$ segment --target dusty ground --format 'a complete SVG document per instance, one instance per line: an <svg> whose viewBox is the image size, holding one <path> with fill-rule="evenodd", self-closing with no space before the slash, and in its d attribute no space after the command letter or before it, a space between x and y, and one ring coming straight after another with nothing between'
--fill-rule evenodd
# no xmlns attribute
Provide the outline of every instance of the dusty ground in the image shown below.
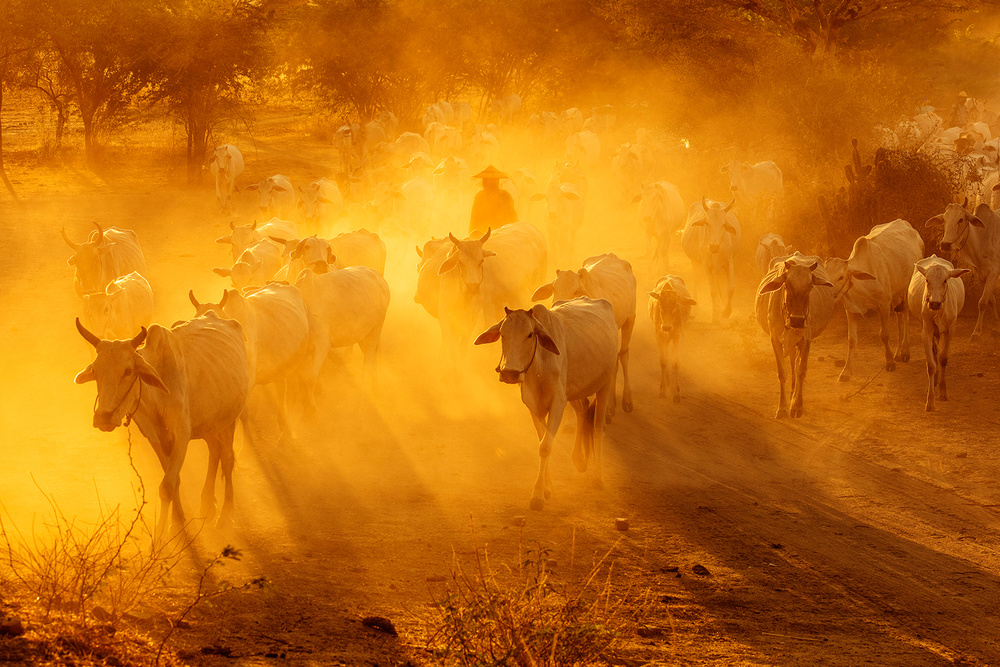
<svg viewBox="0 0 1000 667"><path fill-rule="evenodd" d="M774 421L778 387L769 345L750 315L753 278L746 258L734 316L726 326L712 326L698 310L687 335L680 405L657 398L658 364L643 298L631 353L636 409L608 427L604 489L571 465L572 424L563 429L553 456L554 493L544 512L530 513L526 504L538 465L534 430L515 389L495 381L496 348L470 350L461 373L449 370L440 353L436 323L412 301L415 234L389 229L389 280L394 292L383 339L378 398L372 403L359 393L360 355L355 352L328 367L318 420L301 423L295 441L245 447L237 435L236 527L223 535L206 527L195 543L192 570L228 543L242 549L243 561L228 564L218 577L237 583L254 576L267 576L267 588L230 594L200 606L170 642L190 664L427 664L425 624L453 566L485 548L495 563L515 564L521 549L546 549L563 581L613 549L613 584L620 593L649 592L647 626L663 633L629 637L607 658L612 664L755 665L1000 665L1000 474L997 337L970 343L971 321L962 320L949 369L950 399L933 415L922 411L926 382L916 325L913 361L873 378L881 364L874 322L864 321L854 381L840 385L835 362L847 352L842 313L814 344L802 420ZM90 173L27 165L11 170L25 201L0 200L0 234L5 239L0 278L0 408L4 506L24 526L45 504L35 485L85 514L97 502L131 502L125 429L106 435L89 427L94 387L73 385L72 376L89 363L88 348L71 326L78 307L59 227L82 239L93 220L137 229L147 256L159 323L191 316L186 290L214 300L226 284L209 271L228 259L213 240L228 228L209 190L169 186L170 166L150 166L148 177L123 167L102 181ZM280 170L297 182L322 174L331 150L305 143L300 126L276 129L248 156L247 183ZM642 291L656 282L642 259L642 238L631 208L608 203L590 217L580 256L612 250L634 262ZM192 444L183 479L188 508L195 508L205 464L204 447ZM149 490L159 481L158 465L136 430L135 458ZM369 614L390 618L402 634L398 639L360 625ZM191 586L180 580L166 601L181 605ZM244 194L236 221L250 220L252 201ZM674 269L686 276L690 265L675 248ZM628 532L615 531L616 517L629 519ZM523 530L513 525L516 516L528 516Z"/></svg>

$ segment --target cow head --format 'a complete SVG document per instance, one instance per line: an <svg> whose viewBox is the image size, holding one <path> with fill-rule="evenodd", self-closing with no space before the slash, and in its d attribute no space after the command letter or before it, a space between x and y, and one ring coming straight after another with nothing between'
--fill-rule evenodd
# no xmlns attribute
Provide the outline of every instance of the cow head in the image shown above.
<svg viewBox="0 0 1000 667"><path fill-rule="evenodd" d="M930 310L936 311L940 309L945 300L950 280L959 278L970 271L970 269L953 269L940 262L932 262L927 266L917 263L916 270L925 278L925 285L923 295L923 301ZM930 259L936 259L936 255L932 255Z"/></svg>
<svg viewBox="0 0 1000 667"><path fill-rule="evenodd" d="M155 371L138 353L137 349L147 337L147 331L145 327L132 340L103 340L84 328L78 317L75 324L82 337L95 347L96 355L94 362L76 376L75 382L79 384L96 381L98 391L93 422L93 426L103 431L112 431L120 425L123 418L137 410L141 400L140 385L144 383L168 393L169 391Z"/></svg>
<svg viewBox="0 0 1000 667"><path fill-rule="evenodd" d="M670 282L665 280L658 290L646 292L660 313L660 329L662 333L669 335L682 326L685 314L689 312L689 308L696 305L696 301L690 297L677 291Z"/></svg>
<svg viewBox="0 0 1000 667"><path fill-rule="evenodd" d="M666 192L661 182L654 182L642 186L642 192L633 199L633 203L639 203L639 212L640 218L644 223L648 229L664 206L666 196Z"/></svg>
<svg viewBox="0 0 1000 667"><path fill-rule="evenodd" d="M814 261L810 264L803 264L790 257L783 263L781 271L778 276L761 286L759 294L763 295L783 288L783 297L782 306L786 328L801 329L807 326L808 321L810 296L813 285L834 286L814 273L819 263Z"/></svg>
<svg viewBox="0 0 1000 667"><path fill-rule="evenodd" d="M451 271L457 271L460 278L467 292L471 294L478 294L480 289L484 274L483 267L485 260L497 253L482 247L492 233L489 228L481 238L460 240L449 233L449 238L453 246L448 256L438 270L438 275L443 275Z"/></svg>
<svg viewBox="0 0 1000 667"><path fill-rule="evenodd" d="M723 166L720 170L721 173L728 174L730 179L730 189L734 194L738 191L742 172L750 167L746 163L742 163L737 160L731 160L728 164Z"/></svg>
<svg viewBox="0 0 1000 667"><path fill-rule="evenodd" d="M60 230L66 243L74 250L74 254L67 260L67 264L76 268L77 289L81 295L105 290L105 286L102 282L102 259L110 250L114 243L107 240L100 225L95 222L96 231L92 232L87 242L77 244L70 239L63 228Z"/></svg>
<svg viewBox="0 0 1000 667"><path fill-rule="evenodd" d="M259 209L263 212L269 211L279 195L290 190L283 183L276 180L276 176L271 176L257 183L245 187L244 189L250 191L256 191L258 194L258 203Z"/></svg>
<svg viewBox="0 0 1000 667"><path fill-rule="evenodd" d="M586 268L582 268L577 271L570 271L556 270L557 275L554 281L538 288L532 296L532 301L541 301L551 297L555 301L561 301L573 299L582 296L593 297L592 291L592 278Z"/></svg>
<svg viewBox="0 0 1000 667"><path fill-rule="evenodd" d="M217 238L215 243L224 244L230 244L234 261L236 261L248 247L260 239L260 235L257 232L257 222L255 221L248 225L241 226L237 226L230 220L230 226L231 232L229 235Z"/></svg>
<svg viewBox="0 0 1000 667"><path fill-rule="evenodd" d="M876 280L875 276L867 272L851 268L850 261L839 258L828 258L825 262L825 267L827 275L830 281L835 288L835 300L838 300L846 294L847 294L857 280L866 281Z"/></svg>
<svg viewBox="0 0 1000 667"><path fill-rule="evenodd" d="M702 205L705 215L704 217L692 223L692 227L705 226L705 240L708 252L714 254L719 252L727 235L732 235L734 240L738 229L734 224L734 218L730 220L729 213L735 201L733 200L725 206L719 202L714 202L710 204L703 196Z"/></svg>
<svg viewBox="0 0 1000 667"><path fill-rule="evenodd" d="M535 316L536 309L546 310L544 306L537 305L531 310L511 310L505 307L505 318L488 329L477 337L475 341L476 345L491 343L502 340L501 360L495 370L499 373L501 382L512 384L519 383L536 358L539 347L556 355L561 353L549 334Z"/></svg>
<svg viewBox="0 0 1000 667"><path fill-rule="evenodd" d="M969 236L971 226L984 228L986 224L976 215L970 214L966 209L969 201L966 197L964 204L950 203L946 207L945 212L928 219L924 226L931 226L944 225L944 230L940 246L941 250L958 252L964 248Z"/></svg>

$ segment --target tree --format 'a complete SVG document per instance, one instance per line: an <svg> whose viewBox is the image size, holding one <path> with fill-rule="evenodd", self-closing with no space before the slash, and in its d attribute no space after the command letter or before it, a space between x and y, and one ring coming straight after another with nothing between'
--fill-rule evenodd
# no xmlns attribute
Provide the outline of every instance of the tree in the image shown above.
<svg viewBox="0 0 1000 667"><path fill-rule="evenodd" d="M152 54L155 88L152 99L165 101L172 114L184 123L187 137L187 182L194 183L201 179L201 167L207 155L208 141L215 127L235 114L240 107L245 91L262 71L267 59L265 40L271 14L258 3L247 0L173 0L160 15Z"/></svg>
<svg viewBox="0 0 1000 667"><path fill-rule="evenodd" d="M84 128L85 152L88 165L95 169L101 162L100 132L109 129L122 119L129 106L149 82L151 63L148 52L153 3L146 0L95 0L85 3L68 0L41 0L32 6L39 31L46 36L49 46L57 58L60 75L70 82Z"/></svg>
<svg viewBox="0 0 1000 667"><path fill-rule="evenodd" d="M23 0L5 0L0 5L0 179L12 197L16 198L16 193L6 171L3 150L3 133L2 114L5 91L11 87L20 74L25 58L38 47L37 39L26 29L25 20L30 8L28 3Z"/></svg>

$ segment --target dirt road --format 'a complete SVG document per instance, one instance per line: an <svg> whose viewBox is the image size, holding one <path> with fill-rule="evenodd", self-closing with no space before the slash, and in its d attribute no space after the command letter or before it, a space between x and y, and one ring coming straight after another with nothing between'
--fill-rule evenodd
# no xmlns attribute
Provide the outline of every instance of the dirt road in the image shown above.
<svg viewBox="0 0 1000 667"><path fill-rule="evenodd" d="M217 575L235 583L260 574L271 581L266 589L235 593L200 606L173 642L191 664L419 664L430 660L421 648L441 577L485 547L495 563L515 564L521 549L545 549L559 578L613 550L615 586L649 591L648 625L665 633L630 638L609 658L613 664L881 665L1000 664L1000 459L994 434L1000 419L995 397L1000 386L996 336L970 343L971 322L962 321L949 368L950 399L933 415L922 411L926 383L917 327L913 325L914 359L893 373L878 372L880 356L874 322L863 322L854 381L839 385L835 362L847 352L843 313L813 346L802 420L776 422L777 384L769 344L750 317L752 277L743 277L733 318L724 326L711 326L699 309L687 335L679 405L657 398L658 366L643 297L631 354L636 410L618 416L608 430L604 489L571 465L572 424L564 425L553 456L554 495L544 511L530 514L526 505L538 464L534 430L515 389L495 381L496 348L473 348L457 373L442 356L435 322L412 301L414 237L387 234L392 301L383 339L378 398L372 402L359 391L360 354L350 353L327 369L318 418L301 424L295 440L278 444L270 437L256 449L240 448L236 482L237 526L228 534L205 529L194 552L206 559L231 542L244 556ZM88 349L71 325L78 308L59 226L82 238L93 220L135 228L142 238L157 299L157 321L167 323L191 315L186 290L213 300L226 284L209 270L226 262L225 251L211 242L229 226L207 192L169 190L132 182L107 186L69 183L48 192L35 185L25 205L0 204L6 260L0 271L1 431L4 435L4 505L22 521L45 505L35 485L85 512L96 502L130 502L131 487L124 430L105 435L89 427L93 385L72 385L73 375L89 363ZM583 250L613 250L634 260L642 295L656 280L644 267L639 229L623 211L619 228L595 224ZM205 464L204 447L194 444L186 464L181 489L193 509ZM149 489L159 481L158 464L136 431L136 460ZM388 617L403 633L399 640L359 624L368 614ZM191 590L180 583L164 603L180 605ZM629 519L628 532L615 531L615 517ZM671 259L683 274L688 262L677 252ZM523 530L512 525L516 516L528 516Z"/></svg>

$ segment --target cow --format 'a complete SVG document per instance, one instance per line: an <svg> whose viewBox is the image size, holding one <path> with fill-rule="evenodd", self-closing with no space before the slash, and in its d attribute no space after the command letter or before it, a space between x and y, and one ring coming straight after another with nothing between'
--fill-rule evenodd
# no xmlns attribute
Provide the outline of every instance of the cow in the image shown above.
<svg viewBox="0 0 1000 667"><path fill-rule="evenodd" d="M987 307L992 306L996 316L996 305L994 301L994 291L1000 271L1000 217L985 204L979 204L973 214L966 211L967 199L965 204L949 203L943 213L932 217L924 224L929 227L940 225L945 226L939 249L952 253L953 261L967 264L972 270L973 274L983 282L983 292L978 303L978 316L971 338L974 342L981 337L984 317Z"/></svg>
<svg viewBox="0 0 1000 667"><path fill-rule="evenodd" d="M630 143L621 144L611 158L611 167L619 186L622 201L629 201L643 190L642 181L644 171L642 153Z"/></svg>
<svg viewBox="0 0 1000 667"><path fill-rule="evenodd" d="M583 113L579 108L572 107L563 111L560 116L560 124L566 135L570 135L579 132L583 129L584 122Z"/></svg>
<svg viewBox="0 0 1000 667"><path fill-rule="evenodd" d="M432 123L451 124L454 120L454 108L447 102L442 100L438 102L430 105L425 112L422 118L422 124L425 129L429 127Z"/></svg>
<svg viewBox="0 0 1000 667"><path fill-rule="evenodd" d="M577 162L587 169L592 169L598 164L601 154L601 146L599 137L593 131L583 130L570 135L567 139L565 154L566 159Z"/></svg>
<svg viewBox="0 0 1000 667"><path fill-rule="evenodd" d="M261 212L277 217L283 217L295 210L296 198L295 191L289 179L283 175L277 174L244 188L248 191L256 191L258 195L258 205Z"/></svg>
<svg viewBox="0 0 1000 667"><path fill-rule="evenodd" d="M244 169L244 158L236 146L226 144L215 148L209 160L210 170L214 177L217 199L223 211L227 213L232 212L233 194L234 190L238 191L235 181L242 173Z"/></svg>
<svg viewBox="0 0 1000 667"><path fill-rule="evenodd" d="M192 290L189 296L198 317L210 311L223 318L235 320L240 323L246 343L249 387L266 386L276 410L280 433L279 438L291 435L287 414L286 397L287 383L305 359L309 340L309 322L305 302L298 289L289 285L270 284L243 294L237 290L225 290L219 304L199 303ZM256 443L249 422L250 416L246 409L241 416L246 439L251 446Z"/></svg>
<svg viewBox="0 0 1000 667"><path fill-rule="evenodd" d="M102 340L75 321L78 331L96 350L96 360L74 378L77 384L96 381L97 397L93 420L93 426L107 433L133 420L154 449L164 473L159 489L161 508L155 532L157 539L163 538L171 510L175 525L181 529L186 521L179 497L180 473L191 439L204 439L209 449L208 472L202 493L201 516L210 521L215 512L215 482L220 462L225 485L225 496L217 525L226 526L232 520L233 502L234 433L236 421L244 409L249 389L248 369L242 329L239 323L210 314L177 323L170 329L154 324L129 340Z"/></svg>
<svg viewBox="0 0 1000 667"><path fill-rule="evenodd" d="M631 202L639 204L639 216L642 223L653 271L669 269L669 251L670 241L676 232L684 228L687 211L677 186L665 181L658 181L644 185L640 194L633 198Z"/></svg>
<svg viewBox="0 0 1000 667"><path fill-rule="evenodd" d="M331 218L340 212L344 205L343 197L336 182L325 178L321 178L304 186L299 186L300 197L298 206L302 212L304 220L314 223Z"/></svg>
<svg viewBox="0 0 1000 667"><path fill-rule="evenodd" d="M538 230L528 223L511 223L494 231L488 230L482 237L460 240L449 233L450 246L447 256L437 270L440 277L439 318L443 339L449 342L452 349L458 354L467 344L478 316L482 312L485 321L496 321L505 307L527 305L534 287L544 281L547 253L545 239Z"/></svg>
<svg viewBox="0 0 1000 667"><path fill-rule="evenodd" d="M147 269L145 259L136 234L133 230L124 230L114 227L104 230L95 222L96 232L92 232L88 241L80 244L73 242L62 227L61 232L66 243L74 250L74 254L67 260L67 265L75 267L74 285L78 295L82 298L86 294L104 291L110 283L119 277L135 271L145 275Z"/></svg>
<svg viewBox="0 0 1000 667"><path fill-rule="evenodd" d="M463 101L452 103L455 116L454 121L460 133L464 130L464 125L472 119L472 105L468 102Z"/></svg>
<svg viewBox="0 0 1000 667"><path fill-rule="evenodd" d="M460 152L464 143L461 134L457 128L438 122L432 122L426 128L423 136L429 143L431 155L440 156Z"/></svg>
<svg viewBox="0 0 1000 667"><path fill-rule="evenodd" d="M928 382L925 410L929 412L936 410L935 400L947 401L945 374L952 335L958 316L964 306L965 288L960 276L969 273L970 269L955 269L952 263L935 255L917 261L908 288L908 307L914 318L918 318L922 325L922 337L925 353Z"/></svg>
<svg viewBox="0 0 1000 667"><path fill-rule="evenodd" d="M825 328L832 317L835 301L835 287L827 279L819 258L795 253L787 258L779 258L761 281L755 301L756 318L760 326L769 337L777 366L780 394L776 418L788 417L797 418L803 415L803 389L811 343ZM789 359L791 374L791 406L786 393L786 372L784 362L786 355Z"/></svg>
<svg viewBox="0 0 1000 667"><path fill-rule="evenodd" d="M734 255L739 250L742 234L740 224L731 210L735 200L726 205L703 198L690 206L682 237L682 247L696 270L700 269L708 281L712 302L712 321L718 323L720 314L722 318L728 318L731 313L733 292L735 288L734 271ZM724 305L719 282L726 280L727 291Z"/></svg>
<svg viewBox="0 0 1000 667"><path fill-rule="evenodd" d="M828 277L837 289L838 296L842 296L848 320L848 350L846 363L840 375L840 381L848 381L852 376L855 349L857 345L857 320L867 312L876 311L880 319L880 336L885 352L885 368L894 372L897 361L909 361L908 311L906 307L906 295L914 263L924 255L924 244L918 232L906 220L898 219L891 222L874 226L869 234L856 240L849 258L845 260L835 258L827 259L825 266ZM889 344L889 323L890 311L897 314L898 340L894 356Z"/></svg>
<svg viewBox="0 0 1000 667"><path fill-rule="evenodd" d="M785 244L783 239L780 235L773 233L765 233L760 238L756 249L755 262L759 276L763 276L770 270L772 261L776 258L792 254L792 247Z"/></svg>
<svg viewBox="0 0 1000 667"><path fill-rule="evenodd" d="M268 238L256 242L248 247L239 257L231 268L214 268L213 272L222 277L230 278L234 287L240 289L249 286L262 286L276 274L282 265L282 246Z"/></svg>
<svg viewBox="0 0 1000 667"><path fill-rule="evenodd" d="M306 387L306 408L315 411L315 389L319 374L331 348L348 347L357 344L363 353L366 380L374 389L381 332L390 298L389 286L380 273L368 267L356 266L340 269L325 262L318 262L303 271L296 278L295 285L301 292L309 314L310 332L310 354L305 363L304 372Z"/></svg>
<svg viewBox="0 0 1000 667"><path fill-rule="evenodd" d="M279 219L275 217L260 225L255 221L249 225L237 226L230 221L231 234L217 238L215 243L231 245L232 260L237 261L246 249L260 240L273 236L281 238L294 238L298 236L297 225L293 222Z"/></svg>
<svg viewBox="0 0 1000 667"><path fill-rule="evenodd" d="M582 296L609 301L613 307L617 326L620 332L619 358L623 379L622 407L627 414L633 410L632 393L629 378L629 348L636 317L636 297L637 283L630 264L612 253L587 258L578 271L556 271L556 279L538 288L531 297L534 302L551 298L555 301L563 301ZM608 411L609 419L615 415L617 399L617 371L612 383L611 401Z"/></svg>
<svg viewBox="0 0 1000 667"><path fill-rule="evenodd" d="M560 303L549 309L538 303L529 310L505 309L505 317L475 339L477 345L502 341L501 360L496 369L501 382L520 385L521 399L530 412L539 438L540 467L529 504L531 510L542 510L552 488L548 464L554 441L568 402L577 414L577 435L572 459L580 472L585 472L593 454L597 484L602 484L604 422L617 366L618 335L613 307L607 300L581 297Z"/></svg>
<svg viewBox="0 0 1000 667"><path fill-rule="evenodd" d="M414 296L414 301L422 306L434 318L439 317L440 287L441 278L438 274L441 265L448 256L453 242L448 238L437 239L433 237L422 246L416 246L416 251L419 258L416 268L418 273L417 284Z"/></svg>
<svg viewBox="0 0 1000 667"><path fill-rule="evenodd" d="M500 158L500 146L498 137L492 132L482 129L475 132L471 138L469 147L470 151L470 156L475 170L478 171L487 165L502 166Z"/></svg>
<svg viewBox="0 0 1000 667"><path fill-rule="evenodd" d="M519 168L511 171L508 179L501 181L501 187L508 190L512 195L515 201L515 207L518 212L521 221L527 221L529 217L529 210L531 199L538 191L537 178L528 168Z"/></svg>
<svg viewBox="0 0 1000 667"><path fill-rule="evenodd" d="M86 328L102 339L113 340L129 339L137 335L141 328L151 323L154 307L152 290L144 277L135 271L116 279L102 292L96 292L84 295L82 320Z"/></svg>
<svg viewBox="0 0 1000 667"><path fill-rule="evenodd" d="M394 165L409 161L414 154L420 152L430 154L430 144L422 135L411 132L403 132L391 143L377 145L374 157L375 161L382 163L387 161Z"/></svg>
<svg viewBox="0 0 1000 667"><path fill-rule="evenodd" d="M762 197L780 195L783 190L783 177L781 171L773 161L760 162L754 165L733 160L729 164L722 167L720 171L729 175L730 181L730 188L734 197L742 203L754 201Z"/></svg>
<svg viewBox="0 0 1000 667"><path fill-rule="evenodd" d="M274 276L278 281L293 281L302 270L322 261L339 268L346 268L350 266L367 266L384 275L386 255L385 245L377 234L364 229L343 233L332 239L322 239L314 235L303 239L283 239L270 236L271 240L283 246L283 256L288 257L288 263Z"/></svg>
<svg viewBox="0 0 1000 667"><path fill-rule="evenodd" d="M522 109L522 98L514 92L499 99L493 101L491 105L491 111L498 115L498 122L502 125L512 123L515 117Z"/></svg>
<svg viewBox="0 0 1000 667"><path fill-rule="evenodd" d="M653 324L655 337L658 345L661 374L659 392L659 397L666 397L669 383L673 402L680 402L680 394L678 373L681 341L684 327L690 316L691 309L696 303L690 294L682 278L672 275L667 275L659 279L654 290L647 292L649 296L648 311Z"/></svg>

